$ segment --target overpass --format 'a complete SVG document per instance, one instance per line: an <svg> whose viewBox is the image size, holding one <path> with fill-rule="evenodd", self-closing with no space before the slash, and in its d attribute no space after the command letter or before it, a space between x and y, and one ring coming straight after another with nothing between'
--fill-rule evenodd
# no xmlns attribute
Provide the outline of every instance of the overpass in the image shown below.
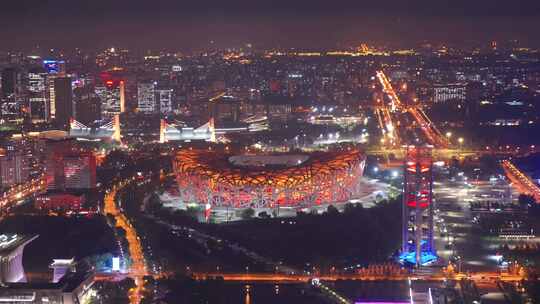
<svg viewBox="0 0 540 304"><path fill-rule="evenodd" d="M516 189L522 193L527 194L533 196L537 203L540 203L540 187L529 177L524 173L517 168L510 160L504 160L501 164L504 170L506 175Z"/></svg>
<svg viewBox="0 0 540 304"><path fill-rule="evenodd" d="M474 156L491 155L501 157L508 157L512 156L517 157L523 157L531 154L540 152L540 149L536 148L524 149L520 149L518 153L514 150L496 149L486 149L464 148L433 148L433 156L434 160L445 160L454 157L465 157ZM381 147L372 147L365 150L366 154L383 156L388 157L391 153L397 159L403 159L404 155L405 149L380 146Z"/></svg>

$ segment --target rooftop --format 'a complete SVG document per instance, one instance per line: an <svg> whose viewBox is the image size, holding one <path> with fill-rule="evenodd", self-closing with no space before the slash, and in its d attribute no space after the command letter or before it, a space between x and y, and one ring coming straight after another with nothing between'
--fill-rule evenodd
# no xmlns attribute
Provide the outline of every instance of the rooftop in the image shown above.
<svg viewBox="0 0 540 304"><path fill-rule="evenodd" d="M11 233L4 233L0 235L0 255L4 255L8 254L20 246L24 245L28 243L38 237L38 235L26 235Z"/></svg>

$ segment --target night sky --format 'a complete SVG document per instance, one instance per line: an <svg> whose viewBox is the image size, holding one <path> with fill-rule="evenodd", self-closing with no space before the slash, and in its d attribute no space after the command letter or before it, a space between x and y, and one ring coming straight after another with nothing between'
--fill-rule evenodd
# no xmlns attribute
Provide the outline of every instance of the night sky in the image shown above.
<svg viewBox="0 0 540 304"><path fill-rule="evenodd" d="M375 1L351 0L265 0L220 0L177 1L167 0L8 0L2 2L0 9L0 50L36 47L78 47L87 48L111 46L132 47L143 49L158 49L163 48L186 49L208 47L211 40L216 47L235 47L247 42L263 47L277 46L310 48L339 46L362 42L387 43L406 46L425 40L436 42L443 41L466 44L472 41L485 40L517 39L527 45L538 46L540 42L540 0L516 0L512 1L490 0L400 0Z"/></svg>

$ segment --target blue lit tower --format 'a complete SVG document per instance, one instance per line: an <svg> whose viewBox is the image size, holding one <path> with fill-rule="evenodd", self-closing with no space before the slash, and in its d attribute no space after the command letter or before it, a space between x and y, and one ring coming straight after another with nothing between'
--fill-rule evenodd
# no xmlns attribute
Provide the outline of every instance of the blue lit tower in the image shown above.
<svg viewBox="0 0 540 304"><path fill-rule="evenodd" d="M432 146L407 146L404 168L404 184L402 218L402 252L399 259L403 263L408 263L418 266L424 265L437 259L433 236L433 219L432 186L433 179L432 172Z"/></svg>

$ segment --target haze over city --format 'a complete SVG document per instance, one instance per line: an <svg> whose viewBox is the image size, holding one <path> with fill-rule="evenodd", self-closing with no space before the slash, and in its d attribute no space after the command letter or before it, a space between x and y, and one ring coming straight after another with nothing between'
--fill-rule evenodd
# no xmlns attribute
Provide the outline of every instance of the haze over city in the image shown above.
<svg viewBox="0 0 540 304"><path fill-rule="evenodd" d="M173 48L181 50L211 47L210 40L215 42L214 47L238 47L246 43L267 47L333 47L369 41L380 43L408 46L424 41L461 43L470 44L479 40L506 39L518 39L536 46L538 42L535 36L539 23L540 5L535 0L523 0L516 3L484 0L476 1L388 1L374 2L342 0L336 1L245 1L241 0L225 1L143 1L91 1L77 2L60 0L56 1L10 1L4 4L0 16L0 23L3 29L0 37L11 42L2 44L2 49L42 46L46 48L55 47L106 47L112 44L144 50L149 49Z"/></svg>

